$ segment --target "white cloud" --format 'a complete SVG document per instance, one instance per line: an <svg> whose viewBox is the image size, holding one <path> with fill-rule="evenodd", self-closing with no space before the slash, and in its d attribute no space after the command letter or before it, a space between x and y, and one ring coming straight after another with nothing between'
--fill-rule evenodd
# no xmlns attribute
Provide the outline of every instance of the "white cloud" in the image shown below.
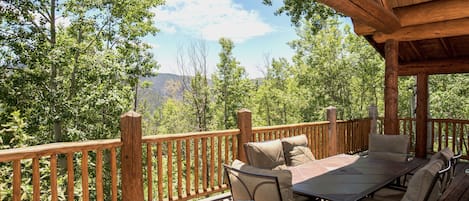
<svg viewBox="0 0 469 201"><path fill-rule="evenodd" d="M181 32L192 35L196 37L212 41L215 41L222 37L226 37L231 39L235 42L242 42L251 38L264 35L273 31L273 28L262 20L258 12L244 9L241 5L235 3L230 0L168 0L165 5L154 10L155 16L156 26L164 32L170 33Z"/></svg>

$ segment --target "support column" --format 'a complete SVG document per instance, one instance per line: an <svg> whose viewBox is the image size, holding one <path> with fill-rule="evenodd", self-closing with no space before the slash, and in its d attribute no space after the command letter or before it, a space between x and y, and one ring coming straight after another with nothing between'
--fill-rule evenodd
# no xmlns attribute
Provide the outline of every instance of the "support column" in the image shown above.
<svg viewBox="0 0 469 201"><path fill-rule="evenodd" d="M338 140L337 131L336 108L331 106L327 108L327 120L329 121L328 132L329 147L328 152L329 150L329 156L337 155L338 153Z"/></svg>
<svg viewBox="0 0 469 201"><path fill-rule="evenodd" d="M384 127L384 134L393 134L395 135L399 134L398 109L398 59L399 45L398 41L394 40L388 40L385 44L385 93L384 97L385 101Z"/></svg>
<svg viewBox="0 0 469 201"><path fill-rule="evenodd" d="M371 105L370 107L369 105L369 110L370 126L370 133L368 134L377 134L377 123L378 113L377 106L375 105Z"/></svg>
<svg viewBox="0 0 469 201"><path fill-rule="evenodd" d="M419 73L417 76L417 97L416 120L416 145L415 151L416 157L421 158L426 158L427 138L427 131L428 109L428 74Z"/></svg>
<svg viewBox="0 0 469 201"><path fill-rule="evenodd" d="M121 130L121 140L122 144L121 153L121 163L122 185L122 201L144 201L143 186L142 159L142 142L141 115L135 112L131 111L121 116L120 124Z"/></svg>
<svg viewBox="0 0 469 201"><path fill-rule="evenodd" d="M251 141L252 137L252 122L251 111L247 109L242 109L237 112L238 122L238 128L240 129L240 133L238 136L238 159L246 163L248 162L247 159L244 148L244 144Z"/></svg>

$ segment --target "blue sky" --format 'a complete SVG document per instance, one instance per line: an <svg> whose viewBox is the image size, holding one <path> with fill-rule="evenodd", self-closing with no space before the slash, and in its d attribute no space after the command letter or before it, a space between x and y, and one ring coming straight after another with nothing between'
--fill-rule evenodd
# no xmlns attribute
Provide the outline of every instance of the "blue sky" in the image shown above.
<svg viewBox="0 0 469 201"><path fill-rule="evenodd" d="M294 53L286 43L297 38L295 28L291 25L289 16L274 16L274 12L281 4L281 0L274 0L274 5L270 7L262 4L262 0L167 0L165 6L154 9L156 25L161 31L155 36L148 37L144 40L153 46L152 51L161 67L157 72L180 74L176 62L178 48L189 45L193 41L204 40L208 48L208 72L213 73L216 69L220 47L217 40L221 37L226 37L232 39L236 45L232 53L246 70L250 78L262 77L264 71L265 55L275 58L283 57L290 59Z"/></svg>

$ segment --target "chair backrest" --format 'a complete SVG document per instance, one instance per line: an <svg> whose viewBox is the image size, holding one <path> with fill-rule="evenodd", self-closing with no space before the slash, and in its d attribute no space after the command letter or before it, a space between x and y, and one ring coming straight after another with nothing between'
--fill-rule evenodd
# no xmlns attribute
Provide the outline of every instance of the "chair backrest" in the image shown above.
<svg viewBox="0 0 469 201"><path fill-rule="evenodd" d="M369 149L368 154L370 158L372 158L388 160L404 162L408 160L409 140L409 136L405 135L389 135L373 134L369 134Z"/></svg>
<svg viewBox="0 0 469 201"><path fill-rule="evenodd" d="M279 140L270 140L272 141L256 142L248 142L243 145L246 153L247 159L250 165L257 168L268 169L272 170L273 169L278 169L282 167L286 166L284 154L282 146L282 142Z"/></svg>
<svg viewBox="0 0 469 201"><path fill-rule="evenodd" d="M228 176L228 180L230 185L232 197L235 201L241 200L264 201L282 201L282 197L280 191L279 182L277 177L268 175L252 173L237 169L224 165L225 170Z"/></svg>
<svg viewBox="0 0 469 201"><path fill-rule="evenodd" d="M306 135L305 134L301 134L301 135L283 138L281 140L285 158L286 164L288 166L295 166L303 164L307 162L315 160L315 158L310 149L308 146L308 139Z"/></svg>
<svg viewBox="0 0 469 201"><path fill-rule="evenodd" d="M418 170L412 177L409 183L407 190L402 199L402 201L437 201L443 193L444 189L443 185L445 179L448 175L448 173L451 167L450 163L445 164L442 160L438 159L431 161L423 167Z"/></svg>

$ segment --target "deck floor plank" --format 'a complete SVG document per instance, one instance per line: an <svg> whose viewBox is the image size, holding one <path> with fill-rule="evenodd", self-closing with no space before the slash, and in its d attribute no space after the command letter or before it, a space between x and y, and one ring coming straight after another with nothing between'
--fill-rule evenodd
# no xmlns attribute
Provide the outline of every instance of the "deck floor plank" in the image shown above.
<svg viewBox="0 0 469 201"><path fill-rule="evenodd" d="M465 162L460 162L456 167L456 175L453 181L447 190L443 195L442 197L441 197L443 201L458 201L469 200L469 174L466 174L464 170L469 169L469 162L467 161L463 161Z"/></svg>

